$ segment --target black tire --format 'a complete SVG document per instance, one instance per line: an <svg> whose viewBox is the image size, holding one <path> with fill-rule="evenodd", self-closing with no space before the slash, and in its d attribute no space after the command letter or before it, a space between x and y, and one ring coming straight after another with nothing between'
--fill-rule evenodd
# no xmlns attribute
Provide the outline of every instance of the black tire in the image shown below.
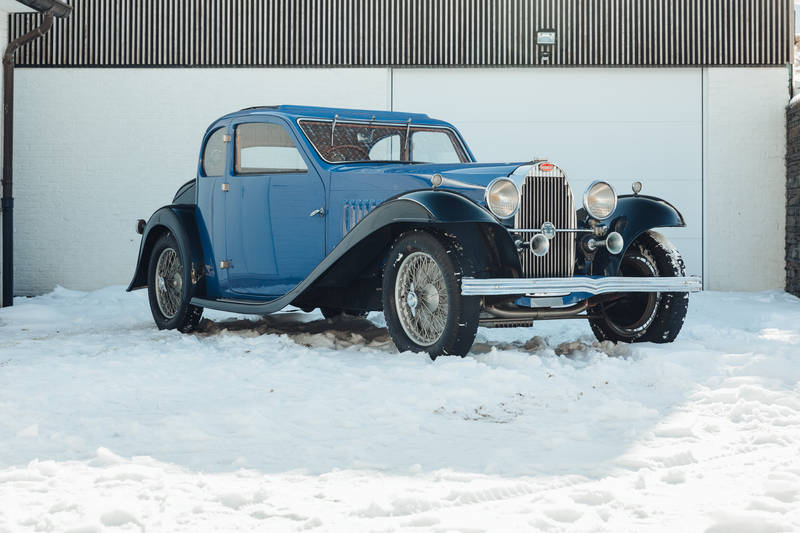
<svg viewBox="0 0 800 533"><path fill-rule="evenodd" d="M365 318L368 313L367 311L348 309L344 309L332 307L321 307L320 309L325 319L330 319L345 315L349 317L361 318Z"/></svg>
<svg viewBox="0 0 800 533"><path fill-rule="evenodd" d="M401 236L394 244L388 256L383 275L382 292L383 309L388 330L399 351L427 352L433 360L440 355L466 355L473 344L477 330L481 305L480 297L465 297L461 295L461 278L473 274L471 267L459 255L457 243L452 240L440 238L424 231L412 231ZM435 342L423 344L412 339L402 323L416 320L416 313L411 320L408 314L401 320L396 294L398 275L403 271L403 279L408 279L405 273L410 267L403 268L404 262L424 259L433 269L432 259L441 274L441 279L437 278L436 285L430 282L420 289L419 308L420 318L416 323L423 323L425 316L434 316L425 302L430 298L431 286L436 291L436 317L443 325L433 329L441 332ZM407 306L402 312L411 314L413 310L407 296L406 301L400 304ZM447 307L439 307L442 302L446 302Z"/></svg>
<svg viewBox="0 0 800 533"><path fill-rule="evenodd" d="M619 299L598 305L589 310L590 324L595 335L599 341L669 343L674 341L682 328L688 309L688 293L628 293ZM683 260L675 247L659 233L649 231L637 238L626 252L621 264L620 276L653 276L672 277L685 276L685 268Z"/></svg>
<svg viewBox="0 0 800 533"><path fill-rule="evenodd" d="M157 240L151 251L148 268L148 290L151 312L158 329L176 329L184 333L194 331L200 322L204 308L190 304L191 294L191 280L190 263L187 251L181 248L172 233L166 233ZM170 306L165 302L163 292L161 296L157 292L159 286L156 277L156 272L159 260L165 252L169 254L174 253L174 258L179 264L173 269L179 277L172 278L173 287L180 287L174 291L174 314L165 309ZM160 297L162 298L162 303L158 302Z"/></svg>

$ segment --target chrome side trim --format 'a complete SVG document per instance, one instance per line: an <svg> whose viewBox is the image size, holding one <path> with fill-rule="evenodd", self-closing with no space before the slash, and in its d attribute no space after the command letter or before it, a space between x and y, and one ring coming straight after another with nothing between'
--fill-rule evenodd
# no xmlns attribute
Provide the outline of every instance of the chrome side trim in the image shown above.
<svg viewBox="0 0 800 533"><path fill-rule="evenodd" d="M555 231L557 233L594 233L594 229L572 228L556 228ZM509 233L540 233L543 231L539 228L527 229L515 228L507 228Z"/></svg>
<svg viewBox="0 0 800 533"><path fill-rule="evenodd" d="M485 279L463 278L461 294L466 296L534 294L538 296L555 296L567 293L588 293L594 295L613 293L640 292L697 292L702 290L702 280L699 276L638 278L632 277L616 277L594 278L578 276L567 278L503 278Z"/></svg>

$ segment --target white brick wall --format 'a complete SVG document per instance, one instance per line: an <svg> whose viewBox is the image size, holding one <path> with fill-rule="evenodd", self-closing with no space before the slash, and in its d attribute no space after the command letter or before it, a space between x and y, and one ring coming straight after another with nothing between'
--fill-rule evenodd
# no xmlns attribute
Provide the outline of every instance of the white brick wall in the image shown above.
<svg viewBox="0 0 800 533"><path fill-rule="evenodd" d="M783 288L785 283L785 195L786 191L785 152L785 107L788 102L788 74L785 68L756 69L752 68L714 68L705 70L704 96L705 126L704 224L706 288L717 290L757 290Z"/></svg>
<svg viewBox="0 0 800 533"><path fill-rule="evenodd" d="M228 112L249 106L289 102L387 109L388 103L388 75L384 69L288 70L250 69L19 69L17 73L15 152L15 243L16 249L15 292L26 295L48 291L58 284L71 288L88 289L129 282L134 269L140 238L134 231L135 219L148 217L157 208L170 202L177 188L195 175L201 137L210 122Z"/></svg>
<svg viewBox="0 0 800 533"><path fill-rule="evenodd" d="M135 262L140 237L132 231L135 219L148 217L157 207L169 202L178 186L194 176L201 134L212 120L227 112L251 105L289 103L387 109L391 103L390 74L387 69L18 69L16 80L15 137L16 255L15 289L19 295L46 292L58 284L79 290L129 282ZM710 69L703 73L702 93L704 130L705 272L710 288L743 290L783 287L784 149L783 109L787 99L785 69ZM474 147L485 159L494 156L490 145ZM486 102L464 102L464 106L484 105L490 114L491 99ZM584 91L591 91L591 85L580 85Z"/></svg>

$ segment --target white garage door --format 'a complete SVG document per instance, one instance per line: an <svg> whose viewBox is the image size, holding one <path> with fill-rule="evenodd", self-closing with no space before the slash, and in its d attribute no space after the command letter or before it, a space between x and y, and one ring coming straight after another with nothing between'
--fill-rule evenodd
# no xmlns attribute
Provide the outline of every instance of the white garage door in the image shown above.
<svg viewBox="0 0 800 533"><path fill-rule="evenodd" d="M676 205L685 218L689 227L663 230L678 247L686 260L688 274L702 274L702 82L700 69L598 69L420 69L395 70L393 76L393 110L422 112L451 122L459 128L479 161L520 161L543 155L563 167L569 176L578 202L585 187L595 179L606 179L622 194L628 193L633 180L643 181L644 193L661 197Z"/></svg>

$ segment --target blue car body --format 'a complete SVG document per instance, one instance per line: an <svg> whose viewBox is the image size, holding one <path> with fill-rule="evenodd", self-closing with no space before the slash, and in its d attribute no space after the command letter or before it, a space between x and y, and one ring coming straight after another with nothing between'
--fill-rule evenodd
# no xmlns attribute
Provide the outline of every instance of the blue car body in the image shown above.
<svg viewBox="0 0 800 533"><path fill-rule="evenodd" d="M486 186L498 177L508 177L520 184L527 170L541 162L478 163L456 127L423 114L294 106L247 108L221 117L209 126L201 145L201 154L210 136L221 129L230 141L238 124L265 122L282 126L299 150L307 171L287 173L236 174L233 143L227 141L224 175L206 176L200 160L196 178L181 189L172 204L157 211L144 226L138 264L129 290L146 286L149 249L160 233L172 232L191 258L192 304L236 312L271 313L291 304L309 309L346 298L355 309L380 309L375 280L380 278L381 263L394 238L410 228L433 227L464 242L479 277L508 279L523 277L520 236L512 231L513 220L499 220L485 207ZM370 161L331 163L321 156L300 127L301 120L342 120L415 125L452 131L468 161L438 164ZM686 225L681 214L666 201L645 196L621 196L614 217L606 223L620 233L628 244L649 228ZM617 275L620 254L612 254L602 249L590 254L577 248L574 276L599 277ZM577 210L577 231L590 231L593 226L585 212ZM591 295L577 291L566 291L565 304Z"/></svg>

